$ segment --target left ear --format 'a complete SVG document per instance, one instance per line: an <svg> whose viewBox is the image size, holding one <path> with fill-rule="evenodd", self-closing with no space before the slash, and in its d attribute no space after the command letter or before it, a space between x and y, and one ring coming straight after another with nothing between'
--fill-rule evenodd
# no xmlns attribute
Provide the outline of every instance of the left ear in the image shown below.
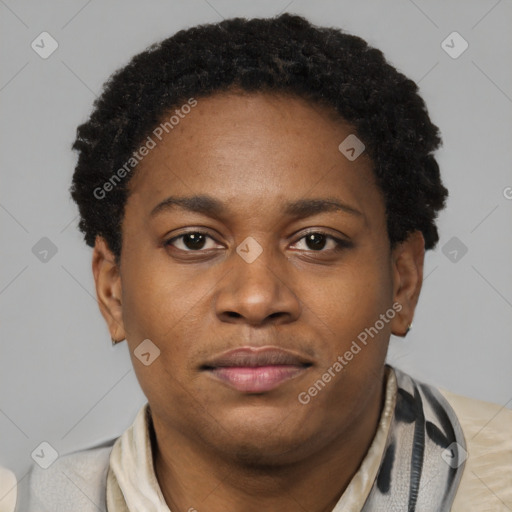
<svg viewBox="0 0 512 512"><path fill-rule="evenodd" d="M394 335L403 337L407 333L409 324L412 324L415 310L419 297L423 280L423 271L425 251L425 241L421 231L413 231L405 241L398 244L392 251L391 256L391 260L393 276L393 303L399 303L402 307L391 321L391 330Z"/></svg>

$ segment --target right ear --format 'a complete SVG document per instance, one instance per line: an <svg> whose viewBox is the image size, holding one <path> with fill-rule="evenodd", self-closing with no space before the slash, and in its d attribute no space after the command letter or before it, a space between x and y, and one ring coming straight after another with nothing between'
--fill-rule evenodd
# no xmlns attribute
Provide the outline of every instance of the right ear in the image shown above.
<svg viewBox="0 0 512 512"><path fill-rule="evenodd" d="M100 310L108 326L112 340L120 341L126 338L126 334L123 321L122 308L122 287L120 271L113 254L103 237L97 236L95 242L92 259L92 269L95 283L97 299Z"/></svg>

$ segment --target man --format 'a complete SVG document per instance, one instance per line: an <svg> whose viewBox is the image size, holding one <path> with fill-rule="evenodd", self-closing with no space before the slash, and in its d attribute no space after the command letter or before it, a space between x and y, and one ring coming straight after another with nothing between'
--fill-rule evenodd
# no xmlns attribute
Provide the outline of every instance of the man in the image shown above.
<svg viewBox="0 0 512 512"><path fill-rule="evenodd" d="M386 62L381 52L341 30L315 27L300 17L286 14L273 19L232 19L183 31L141 53L109 80L89 120L79 127L74 147L79 155L71 192L80 209L80 227L93 251L93 271L99 305L115 344L126 339L138 379L148 401L129 429L106 445L62 457L47 470L33 469L22 510L196 511L377 511L504 510L511 505L511 411L439 390L385 364L390 335L405 336L410 329L421 290L424 254L439 241L435 220L447 197L433 153L442 142L413 83Z"/></svg>

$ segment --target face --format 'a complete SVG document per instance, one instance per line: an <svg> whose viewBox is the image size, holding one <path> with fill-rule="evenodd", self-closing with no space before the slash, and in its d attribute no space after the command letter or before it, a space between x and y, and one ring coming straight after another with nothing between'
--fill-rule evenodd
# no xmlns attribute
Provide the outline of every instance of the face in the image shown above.
<svg viewBox="0 0 512 512"><path fill-rule="evenodd" d="M132 178L122 226L123 246L119 268L101 238L96 245L93 265L101 308L114 337L127 339L135 372L149 402L156 428L163 433L177 432L213 451L250 460L291 461L328 445L336 436L355 428L382 383L382 373L390 333L402 334L411 319L421 283L423 249L421 234L390 252L383 196L374 179L371 159L364 153L351 162L337 147L355 130L325 108L295 97L224 93L197 100L197 105L164 136L138 166L136 175ZM150 355L157 347L161 353L147 366L134 355L143 340L151 340Z"/></svg>

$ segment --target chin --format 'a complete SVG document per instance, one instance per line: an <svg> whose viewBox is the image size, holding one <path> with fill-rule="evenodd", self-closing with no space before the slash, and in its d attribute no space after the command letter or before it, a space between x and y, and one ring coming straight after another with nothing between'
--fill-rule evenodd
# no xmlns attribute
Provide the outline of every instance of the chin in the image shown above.
<svg viewBox="0 0 512 512"><path fill-rule="evenodd" d="M306 455L312 445L311 440L315 438L314 432L308 435L305 423L290 418L290 421L282 422L286 415L281 414L271 422L257 421L253 412L253 420L248 420L251 416L246 413L244 423L236 422L228 424L224 423L222 435L223 439L210 440L215 446L217 451L222 451L222 456L235 461L242 465L255 469L260 468L262 469L281 466L296 462ZM296 425L302 425L299 430Z"/></svg>
<svg viewBox="0 0 512 512"><path fill-rule="evenodd" d="M267 471L272 468L276 469L294 463L301 458L297 449L301 444L295 439L291 439L285 440L281 438L274 440L276 441L269 440L267 434L267 439L259 443L253 439L251 441L241 442L236 445L231 447L232 452L229 456L239 464L248 468L255 470Z"/></svg>

